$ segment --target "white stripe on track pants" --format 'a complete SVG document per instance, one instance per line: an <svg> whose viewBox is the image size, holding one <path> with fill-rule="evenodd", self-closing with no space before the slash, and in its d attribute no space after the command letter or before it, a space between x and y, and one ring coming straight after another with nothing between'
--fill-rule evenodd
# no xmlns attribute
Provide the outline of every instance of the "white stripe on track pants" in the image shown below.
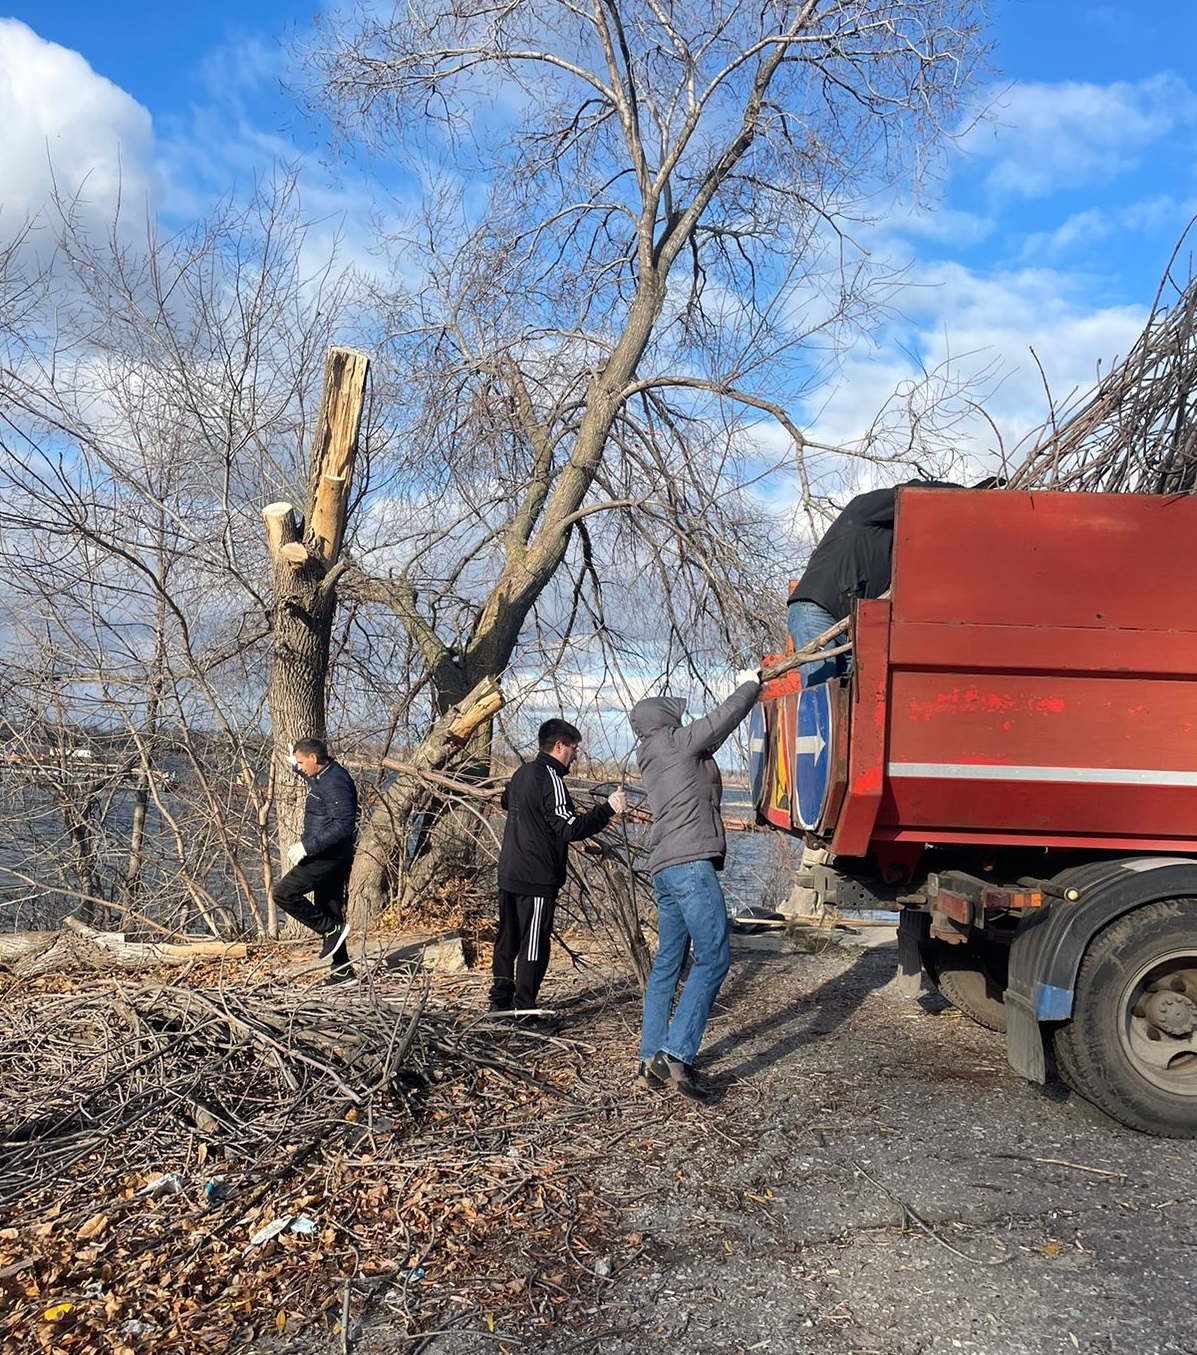
<svg viewBox="0 0 1197 1355"><path fill-rule="evenodd" d="M550 941L556 906L556 895L521 895L499 890L499 926L493 954L491 1004L497 1007L534 1008L537 1004L537 996L549 963Z"/></svg>

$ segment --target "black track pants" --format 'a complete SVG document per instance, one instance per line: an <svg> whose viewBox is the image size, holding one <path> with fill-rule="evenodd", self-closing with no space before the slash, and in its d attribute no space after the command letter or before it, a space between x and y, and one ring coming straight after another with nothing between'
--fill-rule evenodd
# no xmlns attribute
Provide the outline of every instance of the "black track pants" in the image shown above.
<svg viewBox="0 0 1197 1355"><path fill-rule="evenodd" d="M491 1007L524 1009L536 1007L538 993L549 963L550 938L556 905L556 894L535 896L519 895L499 890L499 927L493 955L492 972L494 977L490 997Z"/></svg>
<svg viewBox="0 0 1197 1355"><path fill-rule="evenodd" d="M345 888L352 868L352 856L333 859L317 857L307 859L291 869L274 884L273 897L277 908L310 929L322 934L343 920Z"/></svg>

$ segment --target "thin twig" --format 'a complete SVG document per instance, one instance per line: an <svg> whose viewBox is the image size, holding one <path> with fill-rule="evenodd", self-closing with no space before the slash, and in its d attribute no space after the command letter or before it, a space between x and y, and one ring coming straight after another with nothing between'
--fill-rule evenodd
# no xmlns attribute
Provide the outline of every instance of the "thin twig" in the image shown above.
<svg viewBox="0 0 1197 1355"><path fill-rule="evenodd" d="M1014 1258L1009 1256L993 1260L979 1260L958 1249L944 1239L931 1224L920 1215L911 1205L866 1171L858 1162L854 1161L853 1166L856 1171L902 1209L904 1221L909 1220L941 1246L972 1265L980 1265L992 1268L1006 1264Z"/></svg>
<svg viewBox="0 0 1197 1355"><path fill-rule="evenodd" d="M1024 1161L1045 1165L1053 1165L1112 1179L1126 1179L1127 1173L1092 1167L1064 1160L1013 1153L998 1152L991 1155L995 1157L1009 1160Z"/></svg>

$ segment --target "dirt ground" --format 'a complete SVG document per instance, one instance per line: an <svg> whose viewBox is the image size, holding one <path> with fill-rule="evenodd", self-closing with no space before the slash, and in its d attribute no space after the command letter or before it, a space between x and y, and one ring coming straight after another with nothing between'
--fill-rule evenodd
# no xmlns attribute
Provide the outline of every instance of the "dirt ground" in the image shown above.
<svg viewBox="0 0 1197 1355"><path fill-rule="evenodd" d="M407 1056L397 1101L376 1080L377 1098L341 1115L341 1100L292 1114L264 1084L227 1082L241 1117L198 1138L162 1099L106 1067L103 1084L126 1089L111 1104L95 1091L80 1102L113 1128L93 1154L48 1089L49 1117L64 1133L46 1138L51 1160L8 1146L19 1170L32 1173L28 1199L0 1229L0 1344L12 1355L80 1351L142 1355L171 1348L222 1355L1197 1355L1197 1143L1151 1139L1123 1129L1054 1082L1041 1089L1018 1079L1005 1064L1003 1040L962 1017L928 989L914 1002L895 995L893 947L859 946L875 929L813 954L773 934L737 938L732 967L697 1062L715 1102L699 1105L634 1088L640 994L619 964L599 958L594 932L567 934L541 993L562 1018L558 1034L530 1033L485 1013L489 974L463 967L460 947L391 938L359 988L326 995L319 975L264 947L237 967L193 976L202 1010L291 1012L295 1036L311 1030L312 1011L350 1052L403 1029ZM12 982L10 1023L16 1050L0 1071L35 1076L38 1046L20 1042L41 1018L68 1022L68 1035L116 994L125 1005L186 990L162 987L162 978ZM287 1039L238 1053L267 1080L272 1057L291 1056ZM38 1187L38 1161L52 1164L64 1151L78 1164L53 1189ZM168 1169L178 1172L183 1190L143 1201L140 1187ZM257 1243L255 1234L295 1215L311 1215L308 1229ZM122 1117L125 1099L143 1097L158 1119ZM207 1197L209 1178L225 1182L228 1203ZM421 974L435 953L447 966L435 976ZM175 1064L201 1056L173 1045ZM104 1045L115 1060L128 1041Z"/></svg>
<svg viewBox="0 0 1197 1355"><path fill-rule="evenodd" d="M609 1153L592 1166L594 1187L617 1210L621 1243L610 1257L565 1257L593 1274L593 1303L540 1330L464 1313L452 1330L393 1345L382 1313L352 1334L351 1348L363 1352L420 1351L449 1355L487 1350L574 1353L822 1352L826 1355L920 1355L924 1352L1037 1355L1059 1352L1197 1352L1193 1270L1197 1257L1197 1145L1148 1138L1123 1130L1055 1083L1040 1089L1020 1080L1006 1065L1001 1038L970 1023L932 993L905 1003L893 992L894 951L835 947L815 956L784 945L775 950L738 950L697 1066L719 1093L716 1104L698 1108L670 1094L633 1092L637 1003L630 984L569 974L557 958L541 997L553 997L565 1023L557 1040L582 1048L587 1058L572 1104L609 1127Z"/></svg>

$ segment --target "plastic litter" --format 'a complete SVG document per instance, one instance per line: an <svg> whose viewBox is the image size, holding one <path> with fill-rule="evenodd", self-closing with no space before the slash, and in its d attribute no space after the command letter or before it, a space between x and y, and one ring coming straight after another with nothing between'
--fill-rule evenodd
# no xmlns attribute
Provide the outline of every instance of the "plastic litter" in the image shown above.
<svg viewBox="0 0 1197 1355"><path fill-rule="evenodd" d="M205 1203L209 1209L214 1209L230 1197L231 1191L223 1175L219 1175L209 1179L204 1188Z"/></svg>
<svg viewBox="0 0 1197 1355"><path fill-rule="evenodd" d="M279 1235L291 1225L293 1216L286 1216L280 1219L276 1219L261 1228L251 1236L249 1243L250 1247L261 1245Z"/></svg>
<svg viewBox="0 0 1197 1355"><path fill-rule="evenodd" d="M424 1267L416 1266L401 1269L398 1273L400 1278L410 1283L414 1283L418 1282L424 1278L426 1273Z"/></svg>
<svg viewBox="0 0 1197 1355"><path fill-rule="evenodd" d="M286 1230L300 1235L313 1235L318 1227L315 1221L305 1215L293 1216L288 1215L274 1220L261 1228L251 1236L249 1243L251 1247L261 1245L278 1236Z"/></svg>
<svg viewBox="0 0 1197 1355"><path fill-rule="evenodd" d="M134 1198L151 1197L180 1194L185 1189L182 1179L178 1173L169 1173L153 1180L135 1192Z"/></svg>

